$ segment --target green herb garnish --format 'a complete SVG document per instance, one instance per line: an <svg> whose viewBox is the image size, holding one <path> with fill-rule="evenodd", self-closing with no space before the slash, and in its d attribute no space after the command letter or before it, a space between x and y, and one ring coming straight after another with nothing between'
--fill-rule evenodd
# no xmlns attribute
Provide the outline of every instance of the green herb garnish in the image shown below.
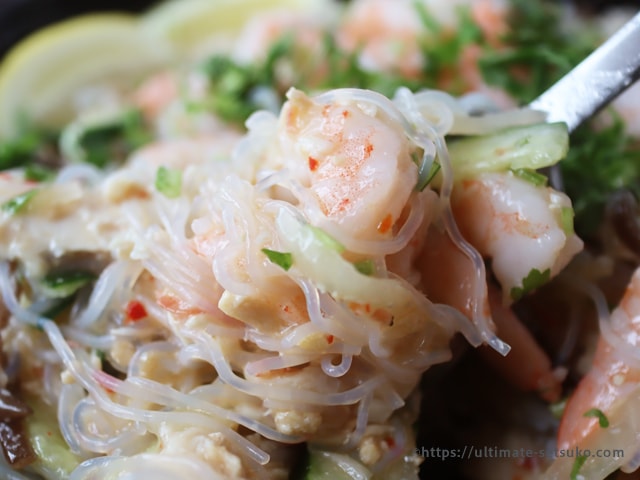
<svg viewBox="0 0 640 480"><path fill-rule="evenodd" d="M570 480L580 480L584 478L583 476L579 474L582 467L586 461L588 457L585 455L580 455L576 457L576 458L573 464L570 475Z"/></svg>
<svg viewBox="0 0 640 480"><path fill-rule="evenodd" d="M583 416L588 418L593 417L597 418L599 423L600 427L605 428L609 427L609 421L605 414L601 410L597 408L592 408L583 414Z"/></svg>
<svg viewBox="0 0 640 480"><path fill-rule="evenodd" d="M0 171L23 166L31 162L42 142L41 136L34 131L27 131L16 138L0 144Z"/></svg>
<svg viewBox="0 0 640 480"><path fill-rule="evenodd" d="M37 189L33 189L21 194L14 197L2 204L0 208L11 215L17 214L23 211L38 191Z"/></svg>
<svg viewBox="0 0 640 480"><path fill-rule="evenodd" d="M552 2L546 1L512 0L508 19L509 31L501 40L504 47L498 50L487 45L478 63L486 83L504 89L521 104L527 104L548 88L582 60L601 42L595 35L596 29L583 28L570 31L566 28L560 28L562 10Z"/></svg>
<svg viewBox="0 0 640 480"><path fill-rule="evenodd" d="M224 120L235 123L243 123L252 112L267 107L259 102L256 92L261 88L269 90L282 103L288 86L278 85L277 68L281 60L293 58L295 47L294 38L290 35L284 35L271 45L263 62L254 64L242 64L225 55L215 55L202 64L201 68L210 82L209 95L202 105L202 108L211 110Z"/></svg>
<svg viewBox="0 0 640 480"><path fill-rule="evenodd" d="M63 152L71 161L91 163L99 168L104 168L109 165L121 163L129 156L131 152L151 141L152 135L145 123L142 113L134 108L101 118L95 119L82 119L68 126L61 135L61 143Z"/></svg>
<svg viewBox="0 0 640 480"><path fill-rule="evenodd" d="M561 224L563 230L566 235L569 236L574 234L574 212L573 208L569 207L562 207L560 212L560 216Z"/></svg>
<svg viewBox="0 0 640 480"><path fill-rule="evenodd" d="M466 47L473 45L484 45L484 39L481 30L473 20L469 8L458 8L457 12L459 25L454 35L444 27L432 16L423 2L415 1L414 5L424 27L425 32L420 44L425 63L422 81L425 86L442 88L442 84L446 83L446 90L453 94L464 94L467 88L462 75L456 75L460 68L460 60Z"/></svg>
<svg viewBox="0 0 640 480"><path fill-rule="evenodd" d="M510 295L513 300L518 300L528 293L534 290L548 282L550 278L551 269L547 269L543 272L538 271L540 270L534 268L529 273L522 281L522 287L513 287L510 292Z"/></svg>
<svg viewBox="0 0 640 480"><path fill-rule="evenodd" d="M356 270L364 275L369 276L373 274L375 270L375 266L373 260L369 259L364 259L366 260L361 260L353 263Z"/></svg>
<svg viewBox="0 0 640 480"><path fill-rule="evenodd" d="M589 124L583 125L574 131L571 137L571 147L566 157L560 164L566 193L571 197L575 214L575 229L579 236L586 237L593 235L602 223L606 203L610 194L620 189L628 189L640 199L640 143L629 136L625 131L624 121L612 111L612 122L609 126L597 129Z"/></svg>
<svg viewBox="0 0 640 480"><path fill-rule="evenodd" d="M26 166L24 172L25 179L29 181L40 182L44 182L49 181L55 178L56 173L54 169L35 163L31 163Z"/></svg>
<svg viewBox="0 0 640 480"><path fill-rule="evenodd" d="M291 253L285 252L280 252L272 250L266 248L260 249L268 258L271 262L281 267L286 271L290 269L293 264L293 257Z"/></svg>
<svg viewBox="0 0 640 480"><path fill-rule="evenodd" d="M182 172L179 170L170 169L162 166L157 169L155 182L155 186L158 191L169 198L176 198L180 196L182 188Z"/></svg>

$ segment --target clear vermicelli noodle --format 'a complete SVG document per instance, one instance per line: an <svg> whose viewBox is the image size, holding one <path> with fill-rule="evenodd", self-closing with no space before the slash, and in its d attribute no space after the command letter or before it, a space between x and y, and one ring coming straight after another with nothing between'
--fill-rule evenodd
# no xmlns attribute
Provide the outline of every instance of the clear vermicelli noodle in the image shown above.
<svg viewBox="0 0 640 480"><path fill-rule="evenodd" d="M118 83L74 74L78 82L53 115L25 100L25 133L6 127L0 111L0 444L4 453L0 476L18 479L168 479L415 480L419 478L522 479L597 478L637 468L638 329L636 323L640 283L632 237L622 230L634 223L634 146L616 115L600 117L571 136L563 123L546 123L544 115L523 106L598 43L592 38L567 41L561 6L503 0L444 2L401 0L275 0L263 3L168 2L138 17L99 16L74 45L83 53L98 29L138 39L128 44L132 50L152 39L158 62ZM537 458L459 458L471 444L545 452ZM601 149L632 160L603 174L595 164L586 180L574 162L598 156ZM606 458L547 455L548 449L619 449ZM551 167L564 174L565 192L545 176ZM103 61L105 69L127 53L120 51ZM597 211L599 229L586 228ZM0 100L6 74L0 66ZM539 24L526 30L523 17Z"/></svg>

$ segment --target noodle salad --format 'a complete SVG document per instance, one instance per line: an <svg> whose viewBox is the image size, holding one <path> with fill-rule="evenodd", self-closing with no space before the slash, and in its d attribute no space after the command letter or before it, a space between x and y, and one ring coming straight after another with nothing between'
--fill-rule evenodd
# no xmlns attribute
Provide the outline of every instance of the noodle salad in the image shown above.
<svg viewBox="0 0 640 480"><path fill-rule="evenodd" d="M638 467L638 319L640 242L637 202L640 161L633 124L640 118L624 100L570 136L564 123L545 123L544 114L523 107L596 46L612 27L577 16L579 12L540 2L391 0L276 2L258 9L249 15L239 6L207 6L220 15L220 30L172 46L170 54L156 56L133 81L97 81L77 89L51 116L40 99L7 126L0 121L0 311L3 353L0 374L2 477L13 479L298 479L403 480L444 477L454 471L473 479L603 479ZM155 53L171 34L191 3L174 1L134 19L104 19L106 27L154 36ZM462 445L543 452L539 455L482 458L460 454ZM451 460L429 458L430 447L448 449ZM563 179L547 179L548 167ZM236 30L222 28L227 18Z"/></svg>

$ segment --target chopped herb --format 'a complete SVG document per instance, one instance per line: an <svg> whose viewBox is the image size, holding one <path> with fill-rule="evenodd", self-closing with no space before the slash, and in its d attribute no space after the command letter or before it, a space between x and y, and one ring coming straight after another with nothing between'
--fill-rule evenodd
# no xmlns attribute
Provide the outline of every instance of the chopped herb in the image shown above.
<svg viewBox="0 0 640 480"><path fill-rule="evenodd" d="M71 296L76 293L79 289L96 279L95 273L83 271L68 271L70 272L52 273L45 276L42 282L46 296L53 298L66 298Z"/></svg>
<svg viewBox="0 0 640 480"><path fill-rule="evenodd" d="M528 293L545 284L550 278L550 269L546 269L543 273L537 269L533 268L526 277L522 280L522 287L513 287L510 293L512 300L518 300Z"/></svg>
<svg viewBox="0 0 640 480"><path fill-rule="evenodd" d="M182 187L182 172L179 170L169 169L161 165L157 170L155 182L155 186L158 191L169 198L176 198L180 196Z"/></svg>
<svg viewBox="0 0 640 480"><path fill-rule="evenodd" d="M532 169L525 168L511 169L511 171L518 177L532 184L537 187L546 186L548 182L548 178L544 175Z"/></svg>
<svg viewBox="0 0 640 480"><path fill-rule="evenodd" d="M284 35L271 45L263 62L255 64L241 64L224 55L214 55L202 64L201 68L209 80L210 91L203 107L211 110L224 120L236 123L243 123L251 113L266 106L260 103L256 93L261 88L269 89L281 103L288 86L278 85L277 70L281 60L293 56L295 44L292 35Z"/></svg>
<svg viewBox="0 0 640 480"><path fill-rule="evenodd" d="M102 363L105 361L106 357L106 352L103 350L99 349L95 349L94 352L96 356L101 362Z"/></svg>
<svg viewBox="0 0 640 480"><path fill-rule="evenodd" d="M63 152L68 158L78 162L85 162L90 163L100 168L104 168L115 163L121 163L128 157L131 152L149 142L152 138L141 112L135 109L130 109L108 117L89 120L80 120L67 127L62 133L61 142Z"/></svg>
<svg viewBox="0 0 640 480"><path fill-rule="evenodd" d="M316 227L312 225L307 225L313 233L316 238L325 246L340 253L344 252L347 249L341 243L329 234L320 228Z"/></svg>
<svg viewBox="0 0 640 480"><path fill-rule="evenodd" d="M366 259L358 261L353 264L357 271L365 275L369 276L373 274L375 270L374 262L370 259Z"/></svg>
<svg viewBox="0 0 640 480"><path fill-rule="evenodd" d="M26 192L16 196L7 201L1 205L2 211L8 212L11 216L19 213L24 210L30 201L36 194L38 191L37 189L33 189Z"/></svg>
<svg viewBox="0 0 640 480"><path fill-rule="evenodd" d="M567 236L574 235L574 212L573 208L569 207L562 207L560 212L561 216L560 221L561 219L561 225L564 232Z"/></svg>
<svg viewBox="0 0 640 480"><path fill-rule="evenodd" d="M422 82L425 87L446 87L447 91L453 94L463 94L468 89L463 76L454 74L460 69L460 60L466 47L473 45L482 45L484 41L482 31L474 21L468 8L458 8L457 12L459 25L456 30L456 34L451 34L450 29L443 27L429 12L423 2L415 1L414 5L425 30L423 37L420 43L425 63Z"/></svg>
<svg viewBox="0 0 640 480"><path fill-rule="evenodd" d="M571 137L571 147L566 157L560 164L566 193L571 197L575 214L575 231L583 238L593 235L602 223L606 202L611 194L620 189L628 189L640 199L640 144L625 132L625 126L622 119L612 111L612 122L609 126L597 129L589 124L583 125L574 131Z"/></svg>
<svg viewBox="0 0 640 480"><path fill-rule="evenodd" d="M601 410L597 408L593 408L585 412L583 416L588 418L593 417L597 418L599 423L600 427L605 428L609 427L609 421L605 414Z"/></svg>
<svg viewBox="0 0 640 480"><path fill-rule="evenodd" d="M425 161L421 163L418 172L418 181L416 185L416 190L423 191L431 182L435 177L441 168L440 164L434 161L430 163L428 170L427 169L427 165L429 162Z"/></svg>
<svg viewBox="0 0 640 480"><path fill-rule="evenodd" d="M576 457L576 458L573 464L570 475L570 480L584 480L584 477L579 473L582 467L586 461L588 457L585 455L580 455Z"/></svg>
<svg viewBox="0 0 640 480"><path fill-rule="evenodd" d="M51 168L35 163L30 163L25 167L24 174L26 180L30 181L41 182L45 182L53 179L56 175L55 171Z"/></svg>
<svg viewBox="0 0 640 480"><path fill-rule="evenodd" d="M501 38L504 48L496 49L487 44L478 64L485 81L491 85L504 89L521 104L529 103L581 61L601 42L596 36L597 29L584 28L569 30L561 21L562 12L558 5L551 1L532 2L528 0L512 0L508 21L509 26L508 33Z"/></svg>
<svg viewBox="0 0 640 480"><path fill-rule="evenodd" d="M346 86L372 90L376 91L388 97L392 97L401 85L414 91L427 86L423 78L410 80L398 72L377 72L365 69L361 66L359 58L360 51L345 51L338 46L333 34L327 33L324 38L324 56L327 66L326 76L320 82L320 88L325 89L342 88ZM312 70L311 74L316 75Z"/></svg>
<svg viewBox="0 0 640 480"><path fill-rule="evenodd" d="M16 138L0 144L0 171L23 166L31 162L37 150L41 144L41 136L34 131L27 131Z"/></svg>
<svg viewBox="0 0 640 480"><path fill-rule="evenodd" d="M286 271L290 269L293 264L293 257L291 253L285 252L280 252L272 250L265 248L264 247L261 251L266 255L271 262L281 267Z"/></svg>

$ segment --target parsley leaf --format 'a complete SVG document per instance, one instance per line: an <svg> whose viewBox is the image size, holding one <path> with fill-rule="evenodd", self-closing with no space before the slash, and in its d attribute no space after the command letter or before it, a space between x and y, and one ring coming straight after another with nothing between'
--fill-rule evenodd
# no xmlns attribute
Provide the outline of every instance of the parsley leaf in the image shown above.
<svg viewBox="0 0 640 480"><path fill-rule="evenodd" d="M510 295L513 300L518 300L528 293L543 285L550 280L550 269L547 269L541 273L538 269L533 268L529 273L522 281L522 287L513 287L510 292Z"/></svg>
<svg viewBox="0 0 640 480"><path fill-rule="evenodd" d="M459 24L454 35L440 24L428 11L426 6L421 2L415 1L414 5L426 31L420 43L425 63L422 82L424 87L445 87L448 92L454 94L461 94L466 92L467 88L463 75L459 75L460 64L465 48L471 45L484 45L484 39L481 30L474 21L468 8L458 8L457 11Z"/></svg>
<svg viewBox="0 0 640 480"><path fill-rule="evenodd" d="M175 170L162 166L157 169L155 182L155 186L158 191L169 198L176 198L180 196L182 187L182 172L179 170Z"/></svg>
<svg viewBox="0 0 640 480"><path fill-rule="evenodd" d="M142 114L139 110L132 109L121 113L113 118L109 118L96 124L88 125L78 131L73 141L76 150L80 156L79 160L90 163L100 168L104 168L110 164L124 161L131 152L152 140L151 135L144 121Z"/></svg>
<svg viewBox="0 0 640 480"><path fill-rule="evenodd" d="M266 248L260 249L267 257L271 262L281 267L286 271L290 269L293 264L293 257L291 253L285 252L280 252L272 250Z"/></svg>
<svg viewBox="0 0 640 480"><path fill-rule="evenodd" d="M24 210L28 204L38 191L37 189L33 189L18 195L10 199L2 204L0 208L11 215L17 214Z"/></svg>
<svg viewBox="0 0 640 480"><path fill-rule="evenodd" d="M501 40L505 46L499 50L486 48L478 64L485 80L489 84L503 89L522 104L530 102L553 84L588 55L601 40L595 36L596 29L583 28L569 31L564 25L561 29L561 11L556 3L548 1L511 0L511 8L508 20L509 26L508 32Z"/></svg>
<svg viewBox="0 0 640 480"><path fill-rule="evenodd" d="M263 62L252 64L242 64L235 61L228 56L220 54L212 56L201 65L201 69L208 79L210 84L208 96L202 107L211 110L224 120L235 123L242 123L255 111L265 107L255 95L259 88L265 88L274 93L281 104L284 99L284 94L287 88L279 85L277 74L277 68L281 60L289 58L293 55L295 44L291 35L284 35L271 45Z"/></svg>
<svg viewBox="0 0 640 480"><path fill-rule="evenodd" d="M640 195L640 145L626 133L624 123L620 117L612 112L612 122L608 127L596 129L589 124L583 125L574 131L571 137L571 147L566 157L560 164L566 193L571 197L575 213L575 230L580 236L587 237L591 236L602 222L606 203L609 195L619 189L630 189L638 199Z"/></svg>
<svg viewBox="0 0 640 480"><path fill-rule="evenodd" d="M593 417L597 418L599 423L600 427L605 428L609 427L609 421L605 414L601 410L596 408L592 408L583 414L583 416L588 418Z"/></svg>
<svg viewBox="0 0 640 480"><path fill-rule="evenodd" d="M585 455L580 455L576 457L576 458L573 464L570 475L570 480L580 480L584 478L583 476L579 474L580 470L586 461L588 457Z"/></svg>
<svg viewBox="0 0 640 480"><path fill-rule="evenodd" d="M21 134L12 139L0 142L0 171L15 168L23 167L30 168L48 168L57 166L60 162L58 155L57 148L58 136L52 132L45 131L27 126L25 126ZM26 177L30 180L42 181L39 179Z"/></svg>
<svg viewBox="0 0 640 480"><path fill-rule="evenodd" d="M0 144L0 171L22 166L30 162L41 142L40 136L34 131L29 131L16 138Z"/></svg>

